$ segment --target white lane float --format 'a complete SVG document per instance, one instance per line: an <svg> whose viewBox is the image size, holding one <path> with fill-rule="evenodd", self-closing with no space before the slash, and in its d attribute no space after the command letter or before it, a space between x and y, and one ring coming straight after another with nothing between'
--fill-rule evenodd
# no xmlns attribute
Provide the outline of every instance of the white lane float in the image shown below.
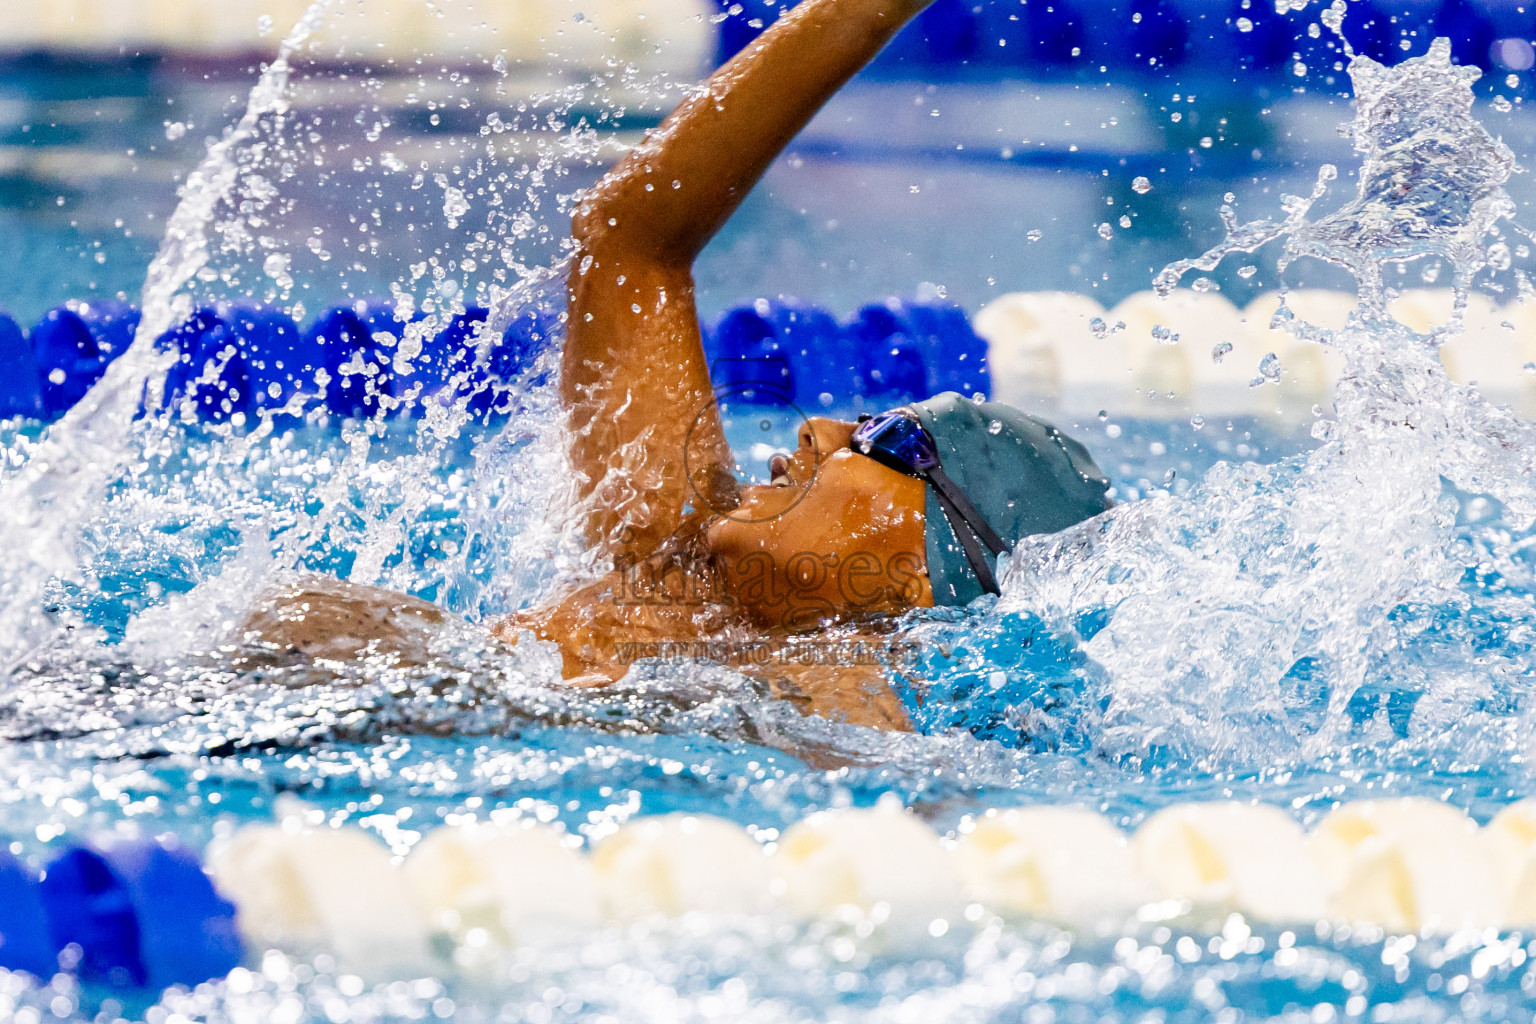
<svg viewBox="0 0 1536 1024"><path fill-rule="evenodd" d="M610 918L623 922L636 921L656 914L676 916L691 912L737 915L761 912L769 908L769 865L762 847L739 826L723 819L702 815L674 814L643 818L627 824L595 844L591 858Z"/></svg>
<svg viewBox="0 0 1536 1024"><path fill-rule="evenodd" d="M1507 928L1528 928L1536 926L1536 800L1527 799L1508 806L1497 814L1482 833L1493 868L1502 914L1500 924Z"/></svg>
<svg viewBox="0 0 1536 1024"><path fill-rule="evenodd" d="M1182 804L1156 812L1137 831L1131 843L1140 873L1151 882L1163 900L1188 901L1199 914L1239 912L1255 920L1276 923L1314 921L1326 916L1327 908L1323 875L1309 855L1304 832L1292 818L1276 807L1232 802Z"/></svg>
<svg viewBox="0 0 1536 1024"><path fill-rule="evenodd" d="M955 852L956 863L968 898L1003 916L1038 917L1092 930L1121 925L1156 895L1138 872L1125 835L1102 816L1080 808L1042 806L988 811L962 830Z"/></svg>
<svg viewBox="0 0 1536 1024"><path fill-rule="evenodd" d="M414 847L404 863L403 878L430 926L469 947L509 947L546 940L567 938L599 927L603 919L598 886L592 862L571 845L568 837L552 828L514 823L506 826L476 822L435 829Z"/></svg>
<svg viewBox="0 0 1536 1024"><path fill-rule="evenodd" d="M1474 820L1457 808L1421 797L1349 803L1327 814L1314 830L1310 843L1313 855L1330 888L1330 913L1348 921L1373 923L1392 931L1437 932L1496 927L1503 916L1494 877L1494 862Z"/></svg>
<svg viewBox="0 0 1536 1024"><path fill-rule="evenodd" d="M716 42L714 5L705 0L614 0L597 6L569 0L463 0L437 5L386 0L355 0L334 6L310 42L310 53L324 58L395 60L426 54L476 62L502 53L510 64L602 69L615 60L644 72L694 78L709 67ZM189 4L183 0L9 0L0 6L0 53L44 49L65 52L116 52L121 48L218 56L272 52L309 6L309 0L222 0Z"/></svg>
<svg viewBox="0 0 1536 1024"><path fill-rule="evenodd" d="M1094 298L1070 292L1037 292L1006 294L981 309L972 320L973 331L987 343L995 398L1020 406L1036 399L1061 397L1069 386L1103 395L1127 394L1132 382L1129 360L1119 353L1125 344L1122 331L1109 332L1112 323L1094 324L1105 321L1105 311Z"/></svg>
<svg viewBox="0 0 1536 1024"><path fill-rule="evenodd" d="M1033 917L1086 933L1115 932L1146 908L1196 931L1237 912L1251 921L1286 927L1325 919L1417 934L1536 926L1536 799L1510 805L1482 830L1461 810L1429 799L1409 798L1349 803L1325 815L1309 836L1279 807L1226 802L1174 805L1151 815L1131 837L1094 812L1068 806L993 810L965 820L950 842L892 800L872 808L823 811L794 824L766 848L746 830L721 818L681 814L635 819L579 851L572 837L542 825L469 823L433 830L398 867L382 844L359 828L323 828L316 813L290 816L280 825L249 825L210 847L205 868L238 910L238 923L251 948L334 954L345 969L375 978L430 969L446 935L461 967L485 963L517 947L578 938L597 929L692 915L778 915L824 922L868 951L916 951L987 913L1009 922Z"/></svg>
<svg viewBox="0 0 1536 1024"><path fill-rule="evenodd" d="M306 952L327 951L346 969L373 978L400 977L431 967L427 924L401 873L377 839L357 828L307 827L291 816L280 825L248 826L210 848L206 866L218 889L236 905L240 930L254 946Z"/></svg>
<svg viewBox="0 0 1536 1024"><path fill-rule="evenodd" d="M777 894L801 917L828 919L850 925L857 936L872 938L874 946L907 948L918 946L963 924L965 903L955 862L932 829L891 801L883 801L874 808L825 811L808 817L785 831L770 862Z"/></svg>
<svg viewBox="0 0 1536 1024"><path fill-rule="evenodd" d="M1484 392L1528 400L1536 390L1536 375L1524 368L1536 357L1536 305L1516 302L1500 307L1482 293L1470 292L1463 314L1463 330L1440 347L1439 356L1449 375L1460 382L1476 382ZM1416 289L1403 292L1387 307L1393 317L1416 332L1426 334L1444 327L1453 313L1453 294L1447 289Z"/></svg>
<svg viewBox="0 0 1536 1024"><path fill-rule="evenodd" d="M1153 292L1138 292L1122 300L1107 315L1108 320L1125 323L1126 344L1131 358L1134 384L1148 413L1167 405L1169 391L1187 401L1193 399L1213 412L1224 411L1213 406L1230 395L1241 395L1257 372L1257 357L1248 351L1248 334L1242 313L1218 293L1179 290L1162 297ZM1218 359L1212 357L1219 347L1227 351Z"/></svg>
<svg viewBox="0 0 1536 1024"><path fill-rule="evenodd" d="M1337 349L1300 338L1271 325L1281 302L1279 292L1264 293L1239 309L1220 293L1180 290L1162 298L1149 291L1132 294L1106 312L1089 296L1053 292L1005 294L976 313L973 325L988 344L995 396L1027 408L1053 405L1076 414L1101 409L1147 416L1222 415L1306 416L1313 404L1326 404L1345 364ZM1440 358L1453 380L1475 382L1486 395L1527 409L1536 406L1536 304L1513 302L1501 306L1474 292L1469 301L1464 332L1440 347ZM1296 320L1326 330L1342 329L1357 300L1351 293L1299 288L1285 294L1286 307ZM1443 324L1450 315L1453 293L1448 289L1416 289L1403 292L1388 309L1402 324L1423 334ZM1105 323L1101 331L1087 327L1097 318Z"/></svg>

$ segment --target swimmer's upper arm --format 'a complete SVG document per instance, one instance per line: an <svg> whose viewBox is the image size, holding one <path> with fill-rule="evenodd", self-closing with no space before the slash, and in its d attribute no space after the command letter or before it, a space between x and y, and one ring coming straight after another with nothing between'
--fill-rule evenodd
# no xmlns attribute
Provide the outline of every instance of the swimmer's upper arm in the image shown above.
<svg viewBox="0 0 1536 1024"><path fill-rule="evenodd" d="M586 537L607 550L647 556L680 525L688 504L729 502L734 494L730 455L714 400L694 302L691 263L776 156L831 95L931 0L805 0L713 75L580 201L572 221L575 248L568 292L569 323L562 368L562 394L571 420L570 456L581 481Z"/></svg>

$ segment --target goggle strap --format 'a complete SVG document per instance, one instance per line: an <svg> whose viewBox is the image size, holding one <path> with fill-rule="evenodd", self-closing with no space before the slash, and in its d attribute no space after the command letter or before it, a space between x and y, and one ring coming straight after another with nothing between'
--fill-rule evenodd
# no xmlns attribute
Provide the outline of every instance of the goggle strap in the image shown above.
<svg viewBox="0 0 1536 1024"><path fill-rule="evenodd" d="M938 493L958 514L987 547L994 556L1004 553L1008 547L964 493L947 475L939 464L927 468L924 474Z"/></svg>
<svg viewBox="0 0 1536 1024"><path fill-rule="evenodd" d="M1000 589L982 550L972 525L941 487L935 485L935 494L962 548L983 591L996 595L1000 594Z"/></svg>

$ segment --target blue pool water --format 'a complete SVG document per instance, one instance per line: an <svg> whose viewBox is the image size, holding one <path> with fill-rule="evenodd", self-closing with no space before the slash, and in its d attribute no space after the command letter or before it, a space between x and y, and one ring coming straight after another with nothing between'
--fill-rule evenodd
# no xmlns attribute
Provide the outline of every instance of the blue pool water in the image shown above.
<svg viewBox="0 0 1536 1024"><path fill-rule="evenodd" d="M767 841L816 810L896 798L943 833L986 808L1041 803L1086 805L1127 829L1177 801L1257 798L1310 825L1341 801L1410 794L1447 801L1483 821L1530 790L1533 679L1530 427L1438 375L1420 341L1379 327L1335 338L1356 360L1332 407L1294 421L1066 416L1126 502L1104 527L1028 545L995 606L914 614L908 625L917 734L887 735L801 716L715 665L643 664L610 690L571 692L547 649L495 650L467 623L423 670L361 664L336 671L234 662L219 640L259 586L283 569L317 568L414 592L477 621L530 602L585 555L538 513L552 486L549 388L524 380L518 417L495 428L427 416L260 432L134 419L152 366L142 352L119 361L96 396L50 432L26 423L6 434L3 641L14 665L0 699L0 830L21 858L43 865L64 843L109 833L165 835L195 849L298 798L327 821L367 828L400 855L445 821L510 811L593 838L638 815L685 809L734 819ZM911 955L852 949L815 924L687 918L523 950L487 974L363 982L323 956L309 963L260 953L227 979L159 995L0 975L0 1019L171 1020L1146 1020L1514 1020L1536 1005L1536 949L1522 933L1403 938L1365 927L1260 928L1234 916L1212 930L1142 920L1113 935L1071 935L1040 924L983 922ZM329 301L400 292L453 307L456 298L548 304L549 284L527 270L556 261L561 219L548 209L596 173L583 158L542 163L518 150L479 157L480 134L372 133L356 96L322 69L300 76L304 132L258 96L253 127L225 153L233 184L187 191L177 231L213 229L208 263L152 268L141 230L96 261L94 244L49 248L45 201L22 232L34 265L6 297L25 320L65 297L124 292L162 329L200 303L240 297L314 311ZM1107 298L1146 286L1154 268L1216 242L1215 177L1153 188L1171 227L1119 247L1095 233L1105 168L1015 172L1002 153L980 170L906 152L863 161L791 156L705 261L707 314L757 293L796 292L843 312L884 293L941 287L973 311L996 290L1103 285ZM1333 140L1295 143L1295 165L1248 167L1244 207L1275 215L1282 187L1305 195ZM88 181L62 204L102 231L134 197ZM932 227L958 195L985 196L1006 218L970 214L985 241ZM1026 236L1060 178L1059 233L1037 259ZM1450 164L1432 197L1454 211L1475 168ZM203 96L207 132L246 108L211 85ZM1274 239L1257 282L1220 270L1231 293L1277 283ZM1344 119L1343 105L1285 107L1294 125ZM1112 200L1125 203L1137 162L1115 163ZM143 185L156 225L173 216L165 191ZM734 437L749 473L758 437L746 422ZM895 105L887 82L845 100ZM955 90L957 108L986 111L985 98ZM1301 238L1329 243L1322 218ZM478 236L514 237L506 253Z"/></svg>

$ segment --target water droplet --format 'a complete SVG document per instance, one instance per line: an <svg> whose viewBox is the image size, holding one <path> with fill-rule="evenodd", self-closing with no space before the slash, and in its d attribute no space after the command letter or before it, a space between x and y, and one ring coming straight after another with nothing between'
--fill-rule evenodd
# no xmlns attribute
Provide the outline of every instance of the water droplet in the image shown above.
<svg viewBox="0 0 1536 1024"><path fill-rule="evenodd" d="M1245 33L1251 32L1254 26L1252 20L1246 17L1239 17L1235 23L1238 31Z"/></svg>
<svg viewBox="0 0 1536 1024"><path fill-rule="evenodd" d="M1152 186L1148 178L1144 176L1138 176L1133 179L1132 186L1132 190L1138 194L1144 195L1152 190Z"/></svg>
<svg viewBox="0 0 1536 1024"><path fill-rule="evenodd" d="M1191 289L1196 292L1203 293L1215 292L1220 290L1219 285L1211 279L1204 276L1195 279L1191 284Z"/></svg>
<svg viewBox="0 0 1536 1024"><path fill-rule="evenodd" d="M1100 317L1095 317L1090 320L1088 325L1091 333L1097 338L1104 338L1108 332L1108 328L1104 320Z"/></svg>
<svg viewBox="0 0 1536 1024"><path fill-rule="evenodd" d="M1175 123L1181 122L1183 117L1182 112L1174 111L1170 116L1170 120Z"/></svg>
<svg viewBox="0 0 1536 1024"><path fill-rule="evenodd" d="M1032 229L1026 233L1027 240L1031 243L1039 241L1043 236L1043 232L1038 229Z"/></svg>
<svg viewBox="0 0 1536 1024"><path fill-rule="evenodd" d="M1175 344L1179 341L1180 335L1164 325L1158 324L1153 326L1150 333L1152 338L1160 344L1169 345Z"/></svg>
<svg viewBox="0 0 1536 1024"><path fill-rule="evenodd" d="M1098 226L1097 231L1098 235L1103 239L1108 240L1113 237L1113 227L1107 222L1103 222Z"/></svg>
<svg viewBox="0 0 1536 1024"><path fill-rule="evenodd" d="M1283 371L1283 366L1277 354L1271 352L1264 356L1259 365L1259 371L1266 380L1273 381L1278 381Z"/></svg>
<svg viewBox="0 0 1536 1024"><path fill-rule="evenodd" d="M1170 487L1173 483L1177 476L1177 469L1169 469L1165 474L1163 478L1163 487L1166 488Z"/></svg>
<svg viewBox="0 0 1536 1024"><path fill-rule="evenodd" d="M272 16L268 14L263 14L258 17L256 23L258 35L264 37L270 35L274 29L274 21Z"/></svg>
<svg viewBox="0 0 1536 1024"><path fill-rule="evenodd" d="M994 419L989 422L987 429L988 433L995 436L1001 433L1003 425L999 420Z"/></svg>
<svg viewBox="0 0 1536 1024"><path fill-rule="evenodd" d="M1129 229L1132 225L1132 218L1128 215L1122 215L1119 219L1119 224L1122 229Z"/></svg>
<svg viewBox="0 0 1536 1024"><path fill-rule="evenodd" d="M1236 271L1239 277L1246 280L1252 277L1257 271L1257 267L1253 265L1243 265Z"/></svg>
<svg viewBox="0 0 1536 1024"><path fill-rule="evenodd" d="M1196 430L1202 430L1205 424L1205 420L1203 416L1199 414L1194 414L1189 421L1192 428Z"/></svg>
<svg viewBox="0 0 1536 1024"><path fill-rule="evenodd" d="M1510 101L1502 95L1498 95L1491 101L1490 106L1494 111L1501 113L1509 113L1512 109L1512 105Z"/></svg>
<svg viewBox="0 0 1536 1024"><path fill-rule="evenodd" d="M1233 349L1232 343L1223 341L1213 347L1211 353L1211 358L1214 363L1220 363Z"/></svg>

